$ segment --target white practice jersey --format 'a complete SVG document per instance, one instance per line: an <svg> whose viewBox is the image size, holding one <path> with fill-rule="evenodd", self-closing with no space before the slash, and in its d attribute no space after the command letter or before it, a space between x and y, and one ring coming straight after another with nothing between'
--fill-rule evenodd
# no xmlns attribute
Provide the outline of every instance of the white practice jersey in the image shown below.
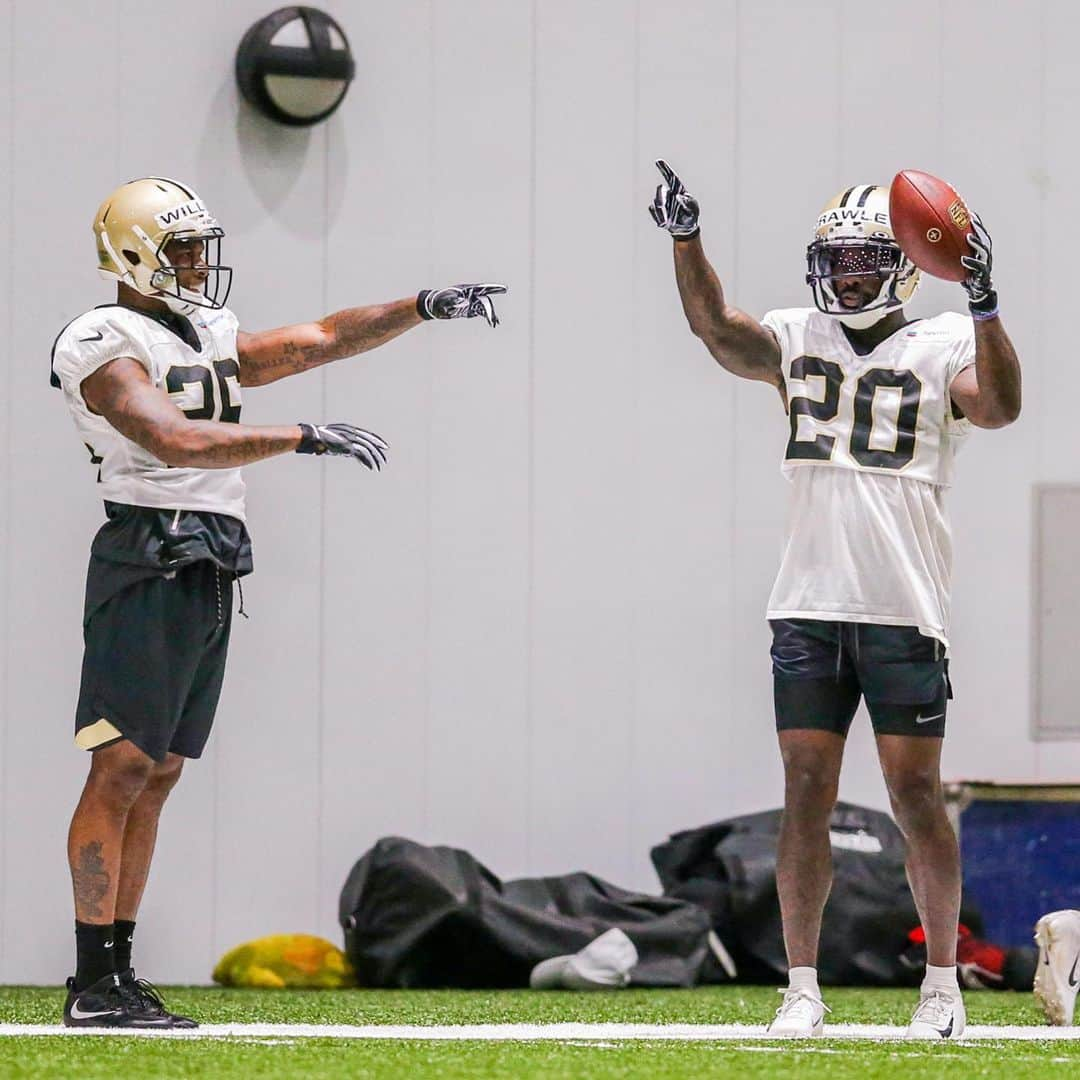
<svg viewBox="0 0 1080 1080"><path fill-rule="evenodd" d="M791 430L782 468L794 489L783 560L769 601L768 618L804 618L914 626L947 644L952 553L951 533L943 496L952 479L954 456L971 423L953 416L950 394L952 378L975 361L974 333L971 318L950 312L903 327L865 356L856 354L837 319L810 308L768 312L763 321L780 343Z"/></svg>
<svg viewBox="0 0 1080 1080"><path fill-rule="evenodd" d="M245 520L245 488L240 468L214 469L168 466L90 410L82 396L81 383L101 366L118 357L131 357L145 367L154 386L161 387L189 418L237 423L242 409L236 343L238 321L229 309L193 313L188 320L198 339L198 350L163 321L119 305L107 305L84 313L64 328L53 349L53 374L63 391L80 436L99 468L100 495L107 501L145 507L215 512Z"/></svg>

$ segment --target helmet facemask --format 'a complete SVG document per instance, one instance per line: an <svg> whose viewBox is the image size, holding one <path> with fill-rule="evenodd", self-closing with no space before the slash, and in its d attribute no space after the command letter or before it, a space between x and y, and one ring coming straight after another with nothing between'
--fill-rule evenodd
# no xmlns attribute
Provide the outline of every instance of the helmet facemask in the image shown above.
<svg viewBox="0 0 1080 1080"><path fill-rule="evenodd" d="M902 251L893 234L888 214L888 201L886 188L865 186L851 188L834 199L819 216L814 239L807 249L807 282L810 286L817 309L835 317L852 329L866 329L909 301L919 284L920 272ZM878 291L855 308L843 303L835 282L845 278L873 279L879 283Z"/></svg>
<svg viewBox="0 0 1080 1080"><path fill-rule="evenodd" d="M214 226L198 232L175 232L166 234L155 253L159 267L150 274L149 284L174 312L187 315L196 307L217 310L224 306L231 289L232 268L220 263L221 242L224 232L220 227ZM172 264L166 253L167 246L174 240L185 241L201 241L204 245L201 259L189 266ZM202 271L207 275L199 289L184 288L180 278L192 270Z"/></svg>

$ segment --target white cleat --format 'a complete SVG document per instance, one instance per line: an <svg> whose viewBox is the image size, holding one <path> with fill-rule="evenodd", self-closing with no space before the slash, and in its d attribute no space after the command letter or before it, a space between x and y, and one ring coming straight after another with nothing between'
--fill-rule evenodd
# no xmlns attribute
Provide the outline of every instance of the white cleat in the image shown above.
<svg viewBox="0 0 1080 1080"><path fill-rule="evenodd" d="M775 1018L767 1028L767 1035L786 1038L807 1038L822 1035L825 1013L831 1011L820 999L806 989L788 989L779 991L785 995L782 1005L777 1009Z"/></svg>
<svg viewBox="0 0 1080 1080"><path fill-rule="evenodd" d="M913 1039L957 1039L963 1036L966 1024L966 1011L959 992L951 993L940 990L931 990L923 993L907 1030L906 1037Z"/></svg>
<svg viewBox="0 0 1080 1080"><path fill-rule="evenodd" d="M1051 1025L1064 1026L1072 1025L1077 994L1080 987L1080 910L1062 910L1043 915L1035 926L1035 941L1039 949L1039 959L1034 981L1034 994Z"/></svg>

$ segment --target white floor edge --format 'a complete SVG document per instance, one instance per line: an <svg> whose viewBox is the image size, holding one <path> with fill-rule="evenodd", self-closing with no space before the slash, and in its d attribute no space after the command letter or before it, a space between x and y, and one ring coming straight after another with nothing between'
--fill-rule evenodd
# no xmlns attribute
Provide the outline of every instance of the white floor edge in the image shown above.
<svg viewBox="0 0 1080 1080"><path fill-rule="evenodd" d="M23 1036L133 1036L160 1038L325 1038L370 1040L463 1041L655 1040L662 1041L735 1041L767 1039L762 1026L742 1024L708 1025L601 1023L509 1024L435 1026L413 1025L361 1025L267 1024L210 1024L193 1031L132 1031L86 1028L66 1028L56 1025L0 1024L0 1037ZM978 1026L968 1026L963 1041L1080 1041L1080 1027ZM904 1027L883 1025L830 1024L825 1027L825 1037L852 1040L892 1040L904 1038Z"/></svg>

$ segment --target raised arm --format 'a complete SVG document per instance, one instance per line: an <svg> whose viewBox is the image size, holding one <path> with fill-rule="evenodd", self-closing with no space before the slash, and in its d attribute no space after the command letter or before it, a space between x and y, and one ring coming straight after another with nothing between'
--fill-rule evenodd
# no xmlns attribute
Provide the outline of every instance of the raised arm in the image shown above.
<svg viewBox="0 0 1080 1080"><path fill-rule="evenodd" d="M255 333L238 332L237 344L241 386L259 386L333 361L362 353L386 343L425 320L482 317L492 326L499 324L491 297L506 292L505 286L494 284L464 284L437 290L426 290L416 296L381 304L346 309L327 316L319 321Z"/></svg>
<svg viewBox="0 0 1080 1080"><path fill-rule="evenodd" d="M734 375L782 387L780 348L773 334L755 319L726 302L721 281L703 251L698 223L699 211L697 201L686 191L679 178L662 159L655 162L665 180L658 188L650 212L658 226L665 228L673 237L675 274L684 310L692 332L701 339L717 362Z"/></svg>
<svg viewBox="0 0 1080 1080"><path fill-rule="evenodd" d="M324 427L306 424L279 426L254 426L188 418L161 389L153 385L145 368L135 359L120 357L105 364L81 382L83 398L92 411L104 417L118 431L168 465L176 467L232 468L289 452L342 454L354 457L369 468L379 468L385 460L386 445L379 437L348 425L335 424Z"/></svg>
<svg viewBox="0 0 1080 1080"><path fill-rule="evenodd" d="M962 284L968 294L975 335L975 363L961 371L952 381L950 393L953 403L974 425L984 428L996 428L1006 426L1018 418L1021 408L1021 369L1014 347L1000 320L996 293L991 282L992 256L991 238L978 215L972 215L972 233L967 236L972 254L961 259L970 273Z"/></svg>

